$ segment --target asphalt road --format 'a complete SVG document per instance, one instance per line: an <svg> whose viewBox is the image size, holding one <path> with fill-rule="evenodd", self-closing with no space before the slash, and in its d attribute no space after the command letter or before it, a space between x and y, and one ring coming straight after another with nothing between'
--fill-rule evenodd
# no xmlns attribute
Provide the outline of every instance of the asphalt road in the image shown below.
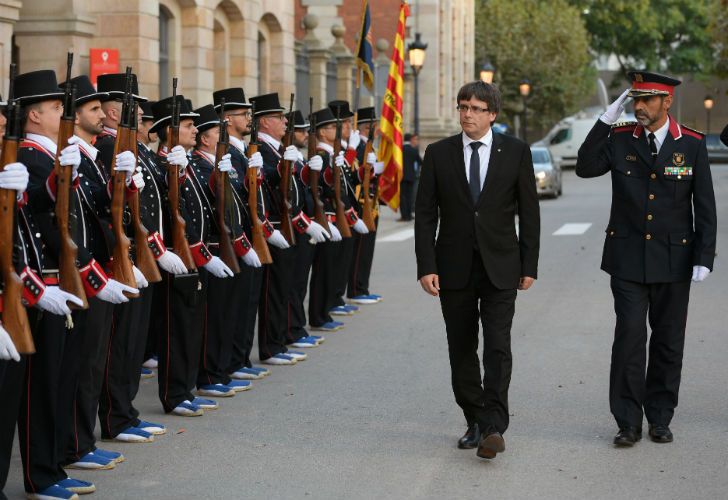
<svg viewBox="0 0 728 500"><path fill-rule="evenodd" d="M610 179L582 180L566 172L563 198L542 201L542 254L539 279L530 291L519 294L513 331L514 370L510 394L511 426L506 436L507 451L490 462L477 459L474 452L458 450L454 444L466 427L451 394L445 335L438 302L420 291L416 276L411 225L394 222L394 214L384 213L372 279L374 292L384 295L385 301L344 320L348 326L341 332L328 334L325 345L308 351L310 359L293 367L278 367L251 391L221 401L221 408L197 419L163 415L156 397L156 379L144 380L137 403L145 419L166 423L170 432L152 444L101 444L107 448L122 451L128 460L109 472L74 472L74 476L96 482L98 499L154 498L367 499L373 498L622 499L714 499L728 496L728 402L726 396L728 346L723 315L728 295L728 269L719 254L714 274L692 290L680 402L672 427L676 442L664 446L644 440L632 449L615 449L610 443L616 428L609 412L607 394L613 314L607 275L598 269L610 200ZM719 217L719 244L728 239L728 165L713 167ZM22 496L20 462L16 452L6 492L10 498ZM554 235L558 230L579 234Z"/></svg>

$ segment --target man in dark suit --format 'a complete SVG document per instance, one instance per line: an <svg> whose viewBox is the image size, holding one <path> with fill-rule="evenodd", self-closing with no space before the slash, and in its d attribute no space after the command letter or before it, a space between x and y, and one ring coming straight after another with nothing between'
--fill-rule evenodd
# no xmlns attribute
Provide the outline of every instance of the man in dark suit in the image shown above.
<svg viewBox="0 0 728 500"><path fill-rule="evenodd" d="M419 138L417 134L405 134L404 138L405 142L403 149L403 175L400 184L400 209L401 217L398 221L408 221L412 220L412 213L413 202L412 198L416 179L417 171L422 162L419 152L418 147Z"/></svg>
<svg viewBox="0 0 728 500"><path fill-rule="evenodd" d="M466 418L468 430L458 443L459 448L478 448L477 456L492 459L506 448L502 435L507 430L509 417L507 397L512 365L510 332L518 289L527 290L536 279L539 248L540 218L530 149L527 144L515 138L493 133L491 126L500 110L501 94L494 85L478 81L462 86L457 98L462 133L428 145L421 171L416 203L415 244L420 284L427 293L439 297L446 326L454 395ZM484 377L481 381L477 349L478 343L479 318L483 326L484 348ZM519 235L515 232L515 215L519 215Z"/></svg>
<svg viewBox="0 0 728 500"><path fill-rule="evenodd" d="M669 114L675 87L682 82L666 76L644 72L631 72L632 88L624 92L603 114L587 136L578 153L576 172L580 177L596 177L611 172L613 199L601 267L610 274L616 319L610 378L610 409L620 429L613 442L618 446L633 446L642 436L643 409L648 421L650 438L655 442L666 443L674 439L669 427L678 399L689 294L691 281L703 281L712 269L716 244L716 208L705 138L702 134L680 125ZM636 123L612 125L621 114L628 96L634 98ZM646 368L647 314L652 331L649 344L649 363Z"/></svg>

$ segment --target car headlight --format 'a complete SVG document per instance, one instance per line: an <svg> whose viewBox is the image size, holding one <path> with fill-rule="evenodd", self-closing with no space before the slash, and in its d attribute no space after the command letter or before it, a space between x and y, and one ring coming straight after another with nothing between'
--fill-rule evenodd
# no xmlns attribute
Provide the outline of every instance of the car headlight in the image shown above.
<svg viewBox="0 0 728 500"><path fill-rule="evenodd" d="M542 171L538 171L540 172L536 172L535 175L536 179L540 180L544 180L546 177L546 172Z"/></svg>

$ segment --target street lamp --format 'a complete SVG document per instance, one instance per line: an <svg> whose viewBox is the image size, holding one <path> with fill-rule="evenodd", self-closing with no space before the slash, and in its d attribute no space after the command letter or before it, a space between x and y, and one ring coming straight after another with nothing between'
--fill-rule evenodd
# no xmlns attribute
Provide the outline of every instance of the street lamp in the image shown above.
<svg viewBox="0 0 728 500"><path fill-rule="evenodd" d="M496 68L488 61L486 61L480 70L480 80L484 82L489 84L493 82L494 73Z"/></svg>
<svg viewBox="0 0 728 500"><path fill-rule="evenodd" d="M413 71L414 75L414 133L419 134L419 100L418 75L424 63L425 57L425 52L427 48L427 44L421 41L421 33L415 33L415 40L408 45L408 54L410 65Z"/></svg>
<svg viewBox="0 0 728 500"><path fill-rule="evenodd" d="M709 95L704 98L704 106L706 110L706 134L710 134L710 114L712 109L714 105L714 99Z"/></svg>
<svg viewBox="0 0 728 500"><path fill-rule="evenodd" d="M524 110L523 113L523 138L526 143L528 143L527 134L527 100L531 90L531 86L529 80L523 79L519 84L519 92L523 99Z"/></svg>

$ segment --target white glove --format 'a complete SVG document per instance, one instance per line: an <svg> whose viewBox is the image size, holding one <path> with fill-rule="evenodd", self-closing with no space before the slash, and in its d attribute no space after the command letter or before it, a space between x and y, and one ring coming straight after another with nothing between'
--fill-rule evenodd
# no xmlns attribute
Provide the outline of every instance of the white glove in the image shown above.
<svg viewBox="0 0 728 500"><path fill-rule="evenodd" d="M27 188L29 177L28 171L24 164L18 162L5 165L4 170L0 174L0 188L17 191L18 194L22 194Z"/></svg>
<svg viewBox="0 0 728 500"><path fill-rule="evenodd" d="M7 331L0 325L0 360L8 361L12 358L16 362L20 360L20 356L11 339Z"/></svg>
<svg viewBox="0 0 728 500"><path fill-rule="evenodd" d="M377 161L376 154L372 152L371 152L367 154L366 163L368 163L374 165Z"/></svg>
<svg viewBox="0 0 728 500"><path fill-rule="evenodd" d="M289 145L285 150L283 156L284 161L289 161L294 162L298 160L298 155L300 154L297 148L293 145Z"/></svg>
<svg viewBox="0 0 728 500"><path fill-rule="evenodd" d="M268 242L277 247L281 249L286 249L290 247L290 246L284 236L280 232L279 230L275 230L267 239Z"/></svg>
<svg viewBox="0 0 728 500"><path fill-rule="evenodd" d="M697 265L693 266L692 281L695 282L701 282L705 280L710 272L708 268L704 266Z"/></svg>
<svg viewBox="0 0 728 500"><path fill-rule="evenodd" d="M162 269L171 274L178 275L187 273L188 271L181 259L181 258L171 251L167 250L157 259L159 265Z"/></svg>
<svg viewBox="0 0 728 500"><path fill-rule="evenodd" d="M261 268L262 264L257 254L254 249L250 248L246 254L242 258L243 262L247 265L254 268Z"/></svg>
<svg viewBox="0 0 728 500"><path fill-rule="evenodd" d="M384 162L376 162L372 164L374 165L373 171L375 175L380 175L384 172L384 168L385 166Z"/></svg>
<svg viewBox="0 0 728 500"><path fill-rule="evenodd" d="M251 156L248 161L248 167L251 168L261 168L263 165L263 160L262 156L260 152L257 152Z"/></svg>
<svg viewBox="0 0 728 500"><path fill-rule="evenodd" d="M67 304L68 301L80 307L84 306L82 300L75 296L62 290L57 286L46 286L46 287L37 304L39 308L50 313L62 316L70 315L71 311Z"/></svg>
<svg viewBox="0 0 728 500"><path fill-rule="evenodd" d="M149 284L143 273L135 266L132 266L135 279L135 280L137 284L137 288L141 289L145 288L149 286Z"/></svg>
<svg viewBox="0 0 728 500"><path fill-rule="evenodd" d="M323 166L323 160L321 156L319 155L315 155L309 159L308 164L309 169L313 171L321 171Z"/></svg>
<svg viewBox="0 0 728 500"><path fill-rule="evenodd" d="M144 189L145 185L144 177L142 173L136 173L132 176L131 180L136 188L140 192Z"/></svg>
<svg viewBox="0 0 728 500"><path fill-rule="evenodd" d="M211 260L202 266L214 276L218 278L223 278L235 276L233 272L218 256L213 256Z"/></svg>
<svg viewBox="0 0 728 500"><path fill-rule="evenodd" d="M305 230L306 234L310 235L313 240L317 243L321 243L325 242L327 238L331 238L331 236L321 225L314 221L311 221L310 226Z"/></svg>
<svg viewBox="0 0 728 500"><path fill-rule="evenodd" d="M99 299L114 304L118 304L127 302L130 300L122 292L127 292L133 294L138 294L139 290L125 285L113 279L109 279L104 288L95 296Z"/></svg>
<svg viewBox="0 0 728 500"><path fill-rule="evenodd" d="M167 158L168 163L175 165L179 167L179 173L180 177L184 175L185 170L188 164L188 160L187 155L185 149L181 145L177 145L168 153Z"/></svg>
<svg viewBox="0 0 728 500"><path fill-rule="evenodd" d="M331 231L331 240L335 242L337 242L342 241L342 237L341 234L338 229L335 225L330 223L329 227Z"/></svg>
<svg viewBox="0 0 728 500"><path fill-rule="evenodd" d="M218 168L220 172L228 172L232 170L231 155L230 153L226 153L221 159L218 163Z"/></svg>
<svg viewBox="0 0 728 500"><path fill-rule="evenodd" d="M114 171L121 171L126 173L126 181L127 187L132 181L132 177L136 168L136 159L134 155L131 151L124 151L116 155Z"/></svg>
<svg viewBox="0 0 728 500"><path fill-rule="evenodd" d="M353 228L357 233L361 234L365 234L369 233L369 231L362 219L358 219L354 225L353 224Z"/></svg>
<svg viewBox="0 0 728 500"><path fill-rule="evenodd" d="M345 164L344 152L340 151L338 155L336 156L335 161L335 165L339 167L343 167Z"/></svg>
<svg viewBox="0 0 728 500"><path fill-rule="evenodd" d="M361 139L360 132L357 130L352 130L349 137L348 142L348 148L356 150L360 143L361 143Z"/></svg>
<svg viewBox="0 0 728 500"><path fill-rule="evenodd" d="M603 123L610 125L615 124L625 109L624 104L627 98L627 95L631 89L627 89L622 93L620 97L615 100L606 110L601 116L600 119Z"/></svg>
<svg viewBox="0 0 728 500"><path fill-rule="evenodd" d="M302 153L299 151L298 150L297 160L298 162L302 162L304 161L304 157Z"/></svg>
<svg viewBox="0 0 728 500"><path fill-rule="evenodd" d="M78 175L78 168L81 162L81 155L78 143L81 139L74 135L68 141L68 146L61 151L59 161L62 166L73 166L72 177L74 180Z"/></svg>

